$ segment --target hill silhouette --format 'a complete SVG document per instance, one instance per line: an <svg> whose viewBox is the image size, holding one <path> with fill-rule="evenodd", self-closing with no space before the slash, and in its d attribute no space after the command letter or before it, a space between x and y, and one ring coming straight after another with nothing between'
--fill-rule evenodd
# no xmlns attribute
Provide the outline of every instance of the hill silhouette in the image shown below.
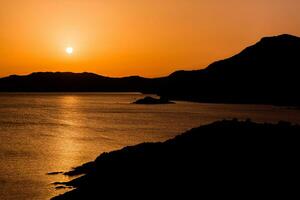
<svg viewBox="0 0 300 200"><path fill-rule="evenodd" d="M300 127L286 122L281 122L277 124L260 124L246 121L229 120L231 121L220 121L193 129L173 139L159 143L146 143L124 148L120 150L102 154L94 161L76 168L64 174L68 176L84 175L80 177L65 183L56 183L56 185L71 186L77 189L54 198L52 200L98 199L111 199L115 197L144 199L146 197L158 198L163 197L173 198L182 196L186 199L193 199L209 197L236 198L246 197L269 196L286 197L298 191L297 186L292 180L297 180L298 169L299 135Z"/></svg>
<svg viewBox="0 0 300 200"><path fill-rule="evenodd" d="M300 105L300 99L297 90L300 80L300 61L299 57L300 47L300 38L289 35L280 35L280 36L264 38L256 44L247 48L240 53L230 58L213 63L203 70L189 71L179 71L172 74L164 80L163 86L159 92L161 95L165 95L172 99L182 99L199 101L214 102L249 103L284 104L289 105L293 104Z"/></svg>
<svg viewBox="0 0 300 200"><path fill-rule="evenodd" d="M300 61L299 57L300 47L300 38L295 36L285 34L279 36L263 38L257 43L247 48L240 53L230 58L216 62L210 65L206 69L191 71L177 71L166 77L154 78L150 79L136 76L120 78L111 78L89 73L34 73L27 76L11 76L0 79L0 91L5 92L61 92L65 91L74 92L134 92L153 93L172 100L186 100L204 102L243 103L275 104L284 105L300 105L300 96L297 91L300 83Z"/></svg>
<svg viewBox="0 0 300 200"><path fill-rule="evenodd" d="M5 92L136 92L141 90L141 88L147 88L147 85L150 79L146 79L141 77L135 76L120 78L113 78L102 76L96 74L90 73L82 73L60 72L38 72L28 75L24 76L20 76L14 75L0 79L0 91Z"/></svg>

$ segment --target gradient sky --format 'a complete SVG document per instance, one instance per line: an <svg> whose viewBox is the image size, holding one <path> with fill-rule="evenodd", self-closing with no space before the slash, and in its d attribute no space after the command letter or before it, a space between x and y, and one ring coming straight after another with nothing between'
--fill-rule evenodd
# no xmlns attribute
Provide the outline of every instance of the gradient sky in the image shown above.
<svg viewBox="0 0 300 200"><path fill-rule="evenodd" d="M26 74L36 71L69 71L78 72L87 71L110 76L139 75L149 77L166 75L178 69L197 69L204 68L213 61L227 57L237 53L245 47L254 43L264 36L276 35L287 33L300 36L300 0L144 0L0 0L0 76L5 76L9 74ZM64 49L71 45L74 49L74 55L67 55Z"/></svg>

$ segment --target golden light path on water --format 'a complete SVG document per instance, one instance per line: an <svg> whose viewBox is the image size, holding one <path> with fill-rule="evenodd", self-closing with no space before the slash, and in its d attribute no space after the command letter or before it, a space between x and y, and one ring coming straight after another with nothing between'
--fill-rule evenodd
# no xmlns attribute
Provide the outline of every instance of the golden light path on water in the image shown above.
<svg viewBox="0 0 300 200"><path fill-rule="evenodd" d="M177 102L173 105L135 105L130 103L145 96L137 93L122 94L88 93L90 94L73 93L11 94L0 94L0 152L0 199L8 200L13 199L48 199L65 191L56 189L51 183L59 181L66 181L70 179L62 175L48 176L47 172L67 171L74 167L95 159L100 153L115 150L130 145L146 142L163 141L170 138L191 128L225 118L238 118L243 119L250 118L256 121L263 122L267 121L272 122L283 120L300 123L300 111L294 109L260 105L238 105L206 104L183 102Z"/></svg>
<svg viewBox="0 0 300 200"><path fill-rule="evenodd" d="M60 127L59 126L56 132L61 133L59 137L60 139L56 141L55 145L55 149L57 149L60 153L60 157L57 159L61 160L60 165L63 166L67 167L71 166L75 166L76 162L75 161L79 159L80 153L82 149L82 146L78 144L75 140L76 135L77 137L81 135L83 133L75 133L74 131L70 130L64 130L64 128ZM70 126L82 126L82 120L74 118L72 112L66 112L62 111L58 116L59 122L60 120L63 124L67 124ZM73 107L76 107L78 100L79 99L73 96L64 96L60 101L61 110L69 110Z"/></svg>

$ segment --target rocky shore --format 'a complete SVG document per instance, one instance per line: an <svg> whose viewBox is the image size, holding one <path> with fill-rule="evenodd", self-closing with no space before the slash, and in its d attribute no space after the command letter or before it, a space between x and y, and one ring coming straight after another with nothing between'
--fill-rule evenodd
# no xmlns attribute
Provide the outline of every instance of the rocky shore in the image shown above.
<svg viewBox="0 0 300 200"><path fill-rule="evenodd" d="M300 149L300 126L291 124L287 122L279 122L278 124L256 123L250 121L224 120L196 128L167 141L159 143L146 143L124 148L120 150L102 154L94 161L76 168L72 171L65 173L66 176L81 176L69 182L55 184L68 187L74 187L74 190L53 198L53 200L86 199L110 199L116 197L143 199L149 197L156 199L161 196L171 198L183 195L187 199L191 197L197 198L209 196L214 197L256 197L260 194L275 194L286 189L292 190L296 187L291 181L297 179L299 166L298 162Z"/></svg>

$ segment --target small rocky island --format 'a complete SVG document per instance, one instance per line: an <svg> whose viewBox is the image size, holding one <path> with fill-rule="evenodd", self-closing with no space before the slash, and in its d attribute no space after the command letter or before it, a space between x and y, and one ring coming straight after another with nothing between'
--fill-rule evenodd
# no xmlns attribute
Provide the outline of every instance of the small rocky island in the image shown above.
<svg viewBox="0 0 300 200"><path fill-rule="evenodd" d="M145 105L150 104L148 105L154 104L152 105L159 104L175 104L175 103L166 98L162 97L161 96L158 100L158 98L154 98L149 96L144 97L146 98L140 99L138 100L133 103L134 104L147 104Z"/></svg>
<svg viewBox="0 0 300 200"><path fill-rule="evenodd" d="M68 182L54 183L58 187L72 187L76 189L54 198L52 200L113 199L122 196L122 199L146 199L143 197L152 197L149 199L157 199L161 196L171 199L183 195L188 199L205 199L208 195L212 197L244 197L265 195L270 196L270 188L274 191L286 189L298 191L294 181L289 180L298 180L299 166L300 134L300 126L291 124L287 122L279 122L278 124L256 123L250 121L224 120L196 128L165 142L151 143L144 143L108 153L101 154L96 160L76 168L64 175L76 178Z"/></svg>

